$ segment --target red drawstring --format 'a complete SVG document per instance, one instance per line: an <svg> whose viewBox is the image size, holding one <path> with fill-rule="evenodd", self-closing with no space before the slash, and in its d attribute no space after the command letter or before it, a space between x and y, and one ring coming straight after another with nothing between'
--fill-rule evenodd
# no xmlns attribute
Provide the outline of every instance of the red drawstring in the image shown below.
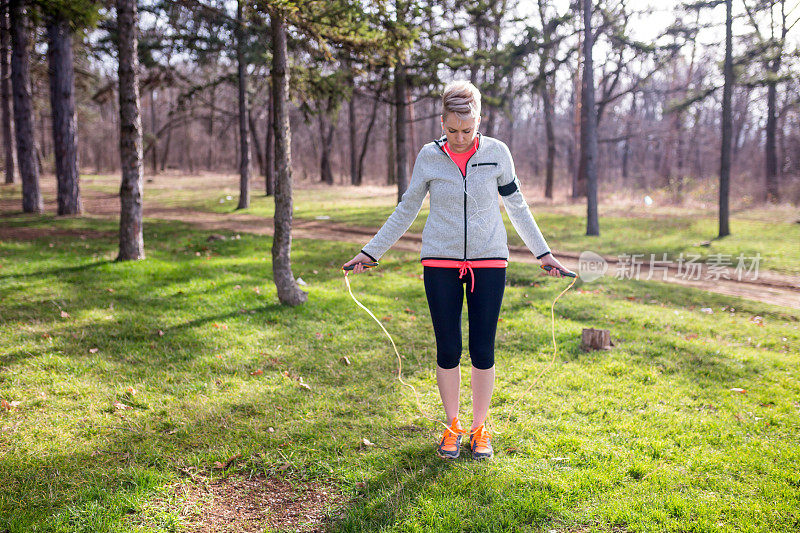
<svg viewBox="0 0 800 533"><path fill-rule="evenodd" d="M471 279L471 285L470 292L474 292L474 284L475 282L473 268L505 268L509 262L504 259L484 259L472 261L468 260L438 259L421 259L422 266L453 268L459 268L459 280L469 271Z"/></svg>
<svg viewBox="0 0 800 533"><path fill-rule="evenodd" d="M469 271L471 278L471 287L470 292L474 292L474 273L472 267L472 263L469 261L463 261L459 263L459 280Z"/></svg>

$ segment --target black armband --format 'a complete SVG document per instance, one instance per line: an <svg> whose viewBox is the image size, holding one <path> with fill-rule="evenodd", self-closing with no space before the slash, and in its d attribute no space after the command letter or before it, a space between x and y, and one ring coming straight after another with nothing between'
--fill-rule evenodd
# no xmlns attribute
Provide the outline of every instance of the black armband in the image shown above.
<svg viewBox="0 0 800 533"><path fill-rule="evenodd" d="M512 194L518 190L517 180L516 179L511 182L505 185L497 187L501 196L508 196Z"/></svg>

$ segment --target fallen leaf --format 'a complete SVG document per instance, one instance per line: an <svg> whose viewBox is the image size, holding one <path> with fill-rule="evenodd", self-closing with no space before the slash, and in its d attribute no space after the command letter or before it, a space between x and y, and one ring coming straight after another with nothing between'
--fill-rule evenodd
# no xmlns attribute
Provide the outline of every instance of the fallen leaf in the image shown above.
<svg viewBox="0 0 800 533"><path fill-rule="evenodd" d="M64 318L69 318L70 316L67 312L62 310L60 314L61 317Z"/></svg>
<svg viewBox="0 0 800 533"><path fill-rule="evenodd" d="M224 470L230 467L237 459L241 458L241 454L235 454L229 458L223 466Z"/></svg>
<svg viewBox="0 0 800 533"><path fill-rule="evenodd" d="M17 400L12 401L10 402L4 399L0 402L0 407L10 411L11 410L21 405L21 401Z"/></svg>
<svg viewBox="0 0 800 533"><path fill-rule="evenodd" d="M742 388L731 388L730 391L742 394L746 394L746 390Z"/></svg>
<svg viewBox="0 0 800 533"><path fill-rule="evenodd" d="M126 388L126 393L130 394L132 396L137 394L137 390L134 388L130 386Z"/></svg>
<svg viewBox="0 0 800 533"><path fill-rule="evenodd" d="M250 375L257 376L263 375L263 370L259 369L250 373Z"/></svg>
<svg viewBox="0 0 800 533"><path fill-rule="evenodd" d="M222 463L218 461L216 461L215 463L214 461L213 467L216 469L223 469L224 467Z"/></svg>

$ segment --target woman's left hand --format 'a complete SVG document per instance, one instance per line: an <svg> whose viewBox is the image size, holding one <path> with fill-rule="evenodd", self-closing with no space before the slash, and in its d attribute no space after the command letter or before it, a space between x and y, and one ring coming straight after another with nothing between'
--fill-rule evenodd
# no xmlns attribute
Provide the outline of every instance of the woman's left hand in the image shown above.
<svg viewBox="0 0 800 533"><path fill-rule="evenodd" d="M559 270L560 269L566 272L572 272L564 266L556 259L552 253L551 253L542 257L540 261L543 266L549 265L553 267L547 273L547 275L558 277L565 277Z"/></svg>

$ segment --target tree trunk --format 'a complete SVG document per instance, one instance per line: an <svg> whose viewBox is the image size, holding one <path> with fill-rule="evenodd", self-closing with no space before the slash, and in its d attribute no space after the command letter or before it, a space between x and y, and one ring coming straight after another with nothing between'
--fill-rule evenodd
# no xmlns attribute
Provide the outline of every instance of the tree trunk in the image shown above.
<svg viewBox="0 0 800 533"><path fill-rule="evenodd" d="M377 95L376 96L370 116L370 121L364 135L362 146L358 159L357 173L358 177L358 186L363 182L363 169L365 156L368 149L371 132L376 121L379 99Z"/></svg>
<svg viewBox="0 0 800 533"><path fill-rule="evenodd" d="M396 150L396 111L397 107L394 105L387 106L389 127L387 134L387 185L395 185L397 182L397 175L396 158L395 154Z"/></svg>
<svg viewBox="0 0 800 533"><path fill-rule="evenodd" d="M150 93L150 108L151 118L150 122L152 139L151 142L151 154L152 174L155 176L158 172L158 156L157 152L159 135L158 130L157 116L156 111L155 88L151 86Z"/></svg>
<svg viewBox="0 0 800 533"><path fill-rule="evenodd" d="M361 185L361 176L359 170L359 163L357 153L357 126L356 122L355 93L355 77L351 75L350 81L351 89L351 95L348 104L348 120L349 138L350 160L350 177L351 185L357 186ZM350 63L347 63L347 68L351 69Z"/></svg>
<svg viewBox="0 0 800 533"><path fill-rule="evenodd" d="M726 0L726 29L724 75L722 110L722 139L720 165L719 212L719 237L730 235L729 224L729 194L731 161L732 113L731 104L733 85L732 38L732 0Z"/></svg>
<svg viewBox="0 0 800 533"><path fill-rule="evenodd" d="M398 191L397 198L398 204L408 186L407 165L406 118L406 90L407 82L404 63L403 65L403 57L396 65L394 74L395 80L394 102L396 111L395 119L396 123L395 134L396 145L395 150L396 172L396 179Z"/></svg>
<svg viewBox="0 0 800 533"><path fill-rule="evenodd" d="M40 109L39 112L40 127L37 129L41 137L40 142L37 148L38 152L37 157L39 173L43 173L43 166L41 160L49 156L47 140L47 130L46 123L47 113L45 109Z"/></svg>
<svg viewBox="0 0 800 533"><path fill-rule="evenodd" d="M119 102L120 110L120 154L122 178L120 190L121 209L120 218L120 247L117 260L136 260L145 258L143 238L142 211L143 152L142 143L142 128L140 112L140 99L138 77L137 35L138 27L137 0L116 0L119 38L118 51Z"/></svg>
<svg viewBox="0 0 800 533"><path fill-rule="evenodd" d="M239 123L240 159L240 194L237 209L243 209L249 207L250 203L250 152L248 122L247 83L247 66L243 46L243 20L242 13L244 0L237 0L236 40L236 50L238 69L238 102L239 108L238 119Z"/></svg>
<svg viewBox="0 0 800 533"><path fill-rule="evenodd" d="M597 197L597 160L598 156L596 111L595 106L592 51L594 39L591 23L592 11L592 0L583 0L584 36L583 51L584 58L583 83L584 91L583 105L585 109L585 119L586 127L585 144L582 148L585 154L585 165L587 208L587 228L586 235L593 236L599 236L599 227Z"/></svg>
<svg viewBox="0 0 800 533"><path fill-rule="evenodd" d="M320 119L321 155L320 162L320 173L321 181L328 185L333 185L334 180L331 163L331 149L334 131L334 126L330 119L323 116Z"/></svg>
<svg viewBox="0 0 800 533"><path fill-rule="evenodd" d="M68 19L60 17L51 17L47 23L50 94L57 189L57 215L70 215L79 214L83 212L79 187L77 127L74 87L74 77L72 43L72 33Z"/></svg>
<svg viewBox="0 0 800 533"><path fill-rule="evenodd" d="M272 95L274 111L275 159L276 174L275 193L274 231L272 247L273 275L279 300L282 304L295 306L307 301L308 295L298 287L291 269L291 232L293 211L291 153L291 134L288 107L289 75L287 67L287 39L284 19L276 10L271 12L273 64L271 70L272 82Z"/></svg>
<svg viewBox="0 0 800 533"><path fill-rule="evenodd" d="M573 142L572 141L573 152L572 167L574 170L572 174L572 190L571 199L575 201L586 194L585 187L584 173L583 136L584 129L583 124L583 81L581 77L582 60L582 32L578 32L577 60L573 82ZM578 13L580 13L581 2L578 2Z"/></svg>
<svg viewBox="0 0 800 533"><path fill-rule="evenodd" d="M168 160L168 158L171 141L173 126L169 126L167 130L164 148L162 151L160 169L162 172L165 170Z"/></svg>
<svg viewBox="0 0 800 533"><path fill-rule="evenodd" d="M170 99L171 92L168 92L168 99L170 103L170 111L168 114L169 123L167 127L165 143L162 152L160 169L162 172L165 170L168 160L169 151L171 142L172 132L174 126L173 122L174 118L173 114L174 110L172 97ZM166 90L170 91L170 89Z"/></svg>
<svg viewBox="0 0 800 533"><path fill-rule="evenodd" d="M625 122L625 138L623 142L622 167L622 176L623 182L627 182L629 175L629 163L631 148L632 123L636 117L636 93L635 91L631 93L632 100L628 118Z"/></svg>
<svg viewBox="0 0 800 533"><path fill-rule="evenodd" d="M14 109L14 118L19 171L22 183L22 208L25 213L43 213L43 202L39 187L39 169L36 157L33 108L29 66L30 24L26 11L24 0L10 0L9 4L10 34L12 46L11 67L11 75Z"/></svg>
<svg viewBox="0 0 800 533"><path fill-rule="evenodd" d="M248 118L249 130L251 134L251 138L253 145L253 150L255 154L260 175L265 175L264 158L261 141L258 136L257 122L253 113L252 106L248 110Z"/></svg>
<svg viewBox="0 0 800 533"><path fill-rule="evenodd" d="M545 193L545 197L552 200L553 196L554 166L556 152L555 141L555 136L553 124L553 102L551 97L549 83L545 82L542 86L541 91L544 110L545 126L547 149L546 172Z"/></svg>
<svg viewBox="0 0 800 533"><path fill-rule="evenodd" d="M214 130L215 108L216 86L212 85L210 88L211 93L210 98L209 114L207 130L208 140L209 142L206 160L206 169L211 170L214 163L214 151L215 143L213 138Z"/></svg>
<svg viewBox="0 0 800 533"><path fill-rule="evenodd" d="M265 192L266 196L273 196L275 193L275 154L274 150L275 146L274 138L274 101L271 95L268 103L267 124L267 129L265 147Z"/></svg>
<svg viewBox="0 0 800 533"><path fill-rule="evenodd" d="M767 85L767 109L765 155L765 178L766 200L769 202L779 202L778 174L778 163L776 145L776 127L777 123L776 110L776 82L772 81ZM769 68L773 74L777 73L777 69ZM770 66L773 66L780 59L775 59Z"/></svg>
<svg viewBox="0 0 800 533"><path fill-rule="evenodd" d="M0 0L0 102L2 126L4 162L5 166L5 183L11 184L16 182L17 169L16 153L14 149L14 130L11 104L10 69L9 58L11 51L10 45L8 11L8 0Z"/></svg>

